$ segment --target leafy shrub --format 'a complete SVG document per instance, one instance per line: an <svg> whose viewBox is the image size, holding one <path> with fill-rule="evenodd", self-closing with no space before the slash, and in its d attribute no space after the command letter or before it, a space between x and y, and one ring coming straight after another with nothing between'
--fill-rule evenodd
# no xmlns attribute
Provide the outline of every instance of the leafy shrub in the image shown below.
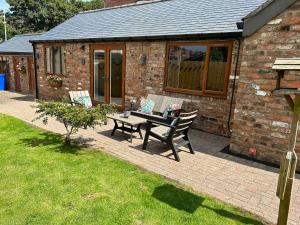
<svg viewBox="0 0 300 225"><path fill-rule="evenodd" d="M47 77L47 81L50 82L59 82L63 81L63 77L59 75L48 75Z"/></svg>
<svg viewBox="0 0 300 225"><path fill-rule="evenodd" d="M100 105L94 108L86 108L81 105L70 105L67 101L59 102L52 102L38 101L38 105L33 107L36 108L36 113L39 114L34 120L42 120L45 125L48 124L48 118L52 117L64 124L67 134L66 132L65 142L70 144L71 139L71 135L76 133L81 128L89 128L87 127L94 128L96 125L108 122L107 121L107 114L112 113L116 111L116 107L113 105Z"/></svg>

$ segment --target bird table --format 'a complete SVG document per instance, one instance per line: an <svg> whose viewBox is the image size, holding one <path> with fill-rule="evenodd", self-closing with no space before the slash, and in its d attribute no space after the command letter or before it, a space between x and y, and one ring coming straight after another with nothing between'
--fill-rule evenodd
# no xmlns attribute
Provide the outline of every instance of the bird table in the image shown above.
<svg viewBox="0 0 300 225"><path fill-rule="evenodd" d="M297 155L295 151L296 140L298 131L300 115L300 89L294 88L287 88L281 87L281 80L284 78L286 71L300 71L300 58L277 58L272 68L272 69L277 71L278 74L277 79L276 88L273 92L274 95L280 95L284 96L289 106L291 111L293 112L293 116L289 141L287 152L285 152L281 159L280 172L278 182L277 191L277 195L280 199L279 211L277 225L286 225L288 221L288 217L291 198L293 185L297 164Z"/></svg>

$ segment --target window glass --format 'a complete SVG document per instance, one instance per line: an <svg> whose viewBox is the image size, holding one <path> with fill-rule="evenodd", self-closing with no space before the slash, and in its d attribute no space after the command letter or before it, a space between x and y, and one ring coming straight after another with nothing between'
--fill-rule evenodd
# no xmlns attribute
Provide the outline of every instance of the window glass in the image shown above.
<svg viewBox="0 0 300 225"><path fill-rule="evenodd" d="M228 47L211 47L210 52L210 57L209 64L207 81L206 86L206 90L219 91L224 91L225 73L228 60Z"/></svg>
<svg viewBox="0 0 300 225"><path fill-rule="evenodd" d="M64 48L62 47L52 46L54 47L48 47L45 49L46 59L46 69L47 73L60 74L65 74L65 65Z"/></svg>
<svg viewBox="0 0 300 225"><path fill-rule="evenodd" d="M207 42L207 44L200 43L196 45L194 44L176 43L168 46L168 63L166 73L166 90L174 92L178 91L183 93L208 94L225 94L228 75L227 69L230 68L228 55L231 50L231 42Z"/></svg>
<svg viewBox="0 0 300 225"><path fill-rule="evenodd" d="M53 60L53 73L56 74L61 74L61 59L60 48L58 47L54 47L52 48Z"/></svg>
<svg viewBox="0 0 300 225"><path fill-rule="evenodd" d="M111 50L110 53L110 98L110 102L118 105L122 105L122 78L123 70L122 72L123 66L122 67L123 59L123 51L121 50Z"/></svg>
<svg viewBox="0 0 300 225"><path fill-rule="evenodd" d="M1 56L3 57L0 57L0 73L10 74L9 73L9 60L5 57Z"/></svg>
<svg viewBox="0 0 300 225"><path fill-rule="evenodd" d="M61 47L61 74L65 74L65 51L64 47Z"/></svg>
<svg viewBox="0 0 300 225"><path fill-rule="evenodd" d="M46 71L47 73L51 73L52 69L51 71L51 61L50 48L46 48Z"/></svg>
<svg viewBox="0 0 300 225"><path fill-rule="evenodd" d="M207 47L206 46L186 45L188 46L171 46L169 49L168 72L168 76L167 85L169 87L183 89L194 90L201 91L202 87L202 83L204 70Z"/></svg>
<svg viewBox="0 0 300 225"><path fill-rule="evenodd" d="M103 50L98 50L94 51L94 98L96 101L103 102L105 101L104 92L105 92L104 88L105 82L105 51Z"/></svg>

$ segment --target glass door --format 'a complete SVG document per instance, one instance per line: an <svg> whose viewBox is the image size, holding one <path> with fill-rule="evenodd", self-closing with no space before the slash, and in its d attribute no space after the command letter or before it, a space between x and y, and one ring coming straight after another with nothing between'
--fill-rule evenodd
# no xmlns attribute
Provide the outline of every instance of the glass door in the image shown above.
<svg viewBox="0 0 300 225"><path fill-rule="evenodd" d="M94 72L93 81L94 85L93 90L94 95L93 98L96 102L102 103L106 103L105 98L105 79L106 81L105 74L105 50L95 50L94 53Z"/></svg>
<svg viewBox="0 0 300 225"><path fill-rule="evenodd" d="M124 56L125 48L122 46L111 45L107 46L103 45L96 45L92 46L93 68L93 72L91 92L93 93L93 100L97 103L104 103L108 104L110 103L115 104L123 108L124 106L124 71L125 63Z"/></svg>
<svg viewBox="0 0 300 225"><path fill-rule="evenodd" d="M123 50L110 50L109 65L110 63L109 80L109 102L118 105L122 105L123 103L123 93L122 95L123 90L122 86L123 82Z"/></svg>

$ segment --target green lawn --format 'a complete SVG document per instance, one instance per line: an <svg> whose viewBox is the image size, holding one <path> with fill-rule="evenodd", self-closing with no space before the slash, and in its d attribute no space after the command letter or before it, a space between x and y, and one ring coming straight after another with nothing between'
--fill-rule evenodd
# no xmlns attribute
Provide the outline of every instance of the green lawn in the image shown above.
<svg viewBox="0 0 300 225"><path fill-rule="evenodd" d="M96 150L81 148L77 146L68 147L63 145L61 136L48 132L32 128L23 122L14 118L0 114L0 224L7 225L37 225L74 224L83 225L90 224L129 225L133 224L140 225L145 224L149 225L164 224L175 225L192 224L199 225L254 224L261 224L250 215L246 215L231 207L206 196L198 195L167 180L157 175L144 171L137 167Z"/></svg>

